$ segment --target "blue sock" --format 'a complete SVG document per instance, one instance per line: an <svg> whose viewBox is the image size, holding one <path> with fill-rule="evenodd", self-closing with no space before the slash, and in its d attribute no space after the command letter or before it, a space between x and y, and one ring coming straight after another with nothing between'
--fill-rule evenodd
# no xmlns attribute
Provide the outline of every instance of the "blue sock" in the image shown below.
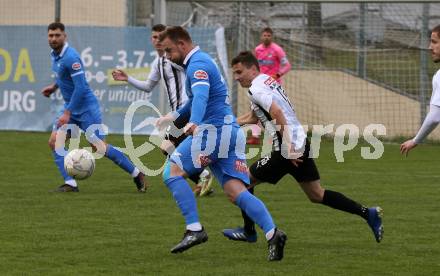
<svg viewBox="0 0 440 276"><path fill-rule="evenodd" d="M194 223L199 222L199 219L195 197L187 181L181 176L174 176L176 177L171 177L165 180L165 183L169 189L172 193L172 195L181 211L181 212L185 219L186 225Z"/></svg>
<svg viewBox="0 0 440 276"><path fill-rule="evenodd" d="M64 181L68 181L73 179L72 177L68 175L64 168L64 157L60 155L54 150L55 151L52 151L55 163L64 180Z"/></svg>
<svg viewBox="0 0 440 276"><path fill-rule="evenodd" d="M107 145L107 149L105 155L105 156L111 160L122 169L130 174L134 171L135 168L131 161L121 152L113 147L112 145L108 144Z"/></svg>
<svg viewBox="0 0 440 276"><path fill-rule="evenodd" d="M238 195L236 201L236 205L240 207L260 228L262 228L265 233L267 233L276 227L269 212L263 202L259 199L247 191L244 191Z"/></svg>

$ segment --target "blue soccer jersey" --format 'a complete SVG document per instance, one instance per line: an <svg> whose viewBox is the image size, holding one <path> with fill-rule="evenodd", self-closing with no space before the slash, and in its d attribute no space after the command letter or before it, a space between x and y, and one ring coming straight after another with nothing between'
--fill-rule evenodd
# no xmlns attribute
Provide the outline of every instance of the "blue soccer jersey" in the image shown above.
<svg viewBox="0 0 440 276"><path fill-rule="evenodd" d="M190 115L190 122L197 125L204 124L210 124L216 126L220 126L224 124L226 119L227 123L231 124L236 124L229 101L228 90L227 85L213 59L207 54L201 51L199 47L195 47L186 57L184 63L186 74L186 89L189 99L185 105L177 111L181 115L187 116Z"/></svg>
<svg viewBox="0 0 440 276"><path fill-rule="evenodd" d="M232 178L239 179L248 185L249 181L245 156L245 140L244 135L237 123L228 99L228 90L225 82L216 64L208 54L200 51L199 47L195 47L186 57L184 63L187 78L186 82L189 101L180 109L176 111L181 116L190 117L189 122L201 127L200 131L192 136L187 137L176 149L171 156L170 160L176 164L189 175L200 173L204 166L209 166L216 177L222 185ZM208 131L209 126L213 126L215 131Z"/></svg>
<svg viewBox="0 0 440 276"><path fill-rule="evenodd" d="M84 67L77 51L66 43L60 53L58 54L52 51L51 55L52 63L52 69L55 75L56 83L60 90L65 102L64 108L70 111L74 115L79 115L90 109L99 109L98 101L87 83L85 76Z"/></svg>

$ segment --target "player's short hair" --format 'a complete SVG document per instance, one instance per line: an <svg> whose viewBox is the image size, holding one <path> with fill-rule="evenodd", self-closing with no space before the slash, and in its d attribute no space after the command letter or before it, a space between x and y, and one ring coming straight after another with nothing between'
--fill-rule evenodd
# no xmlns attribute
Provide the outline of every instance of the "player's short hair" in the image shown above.
<svg viewBox="0 0 440 276"><path fill-rule="evenodd" d="M192 40L189 34L183 27L179 26L171 26L166 28L163 32L162 31L159 38L162 42L165 38L169 38L171 41L176 42L180 40L183 40L188 42L192 42Z"/></svg>
<svg viewBox="0 0 440 276"><path fill-rule="evenodd" d="M241 51L237 56L233 58L231 62L231 66L240 63L246 67L247 68L249 68L254 65L255 67L256 65L257 70L260 71L258 60L255 56L251 51Z"/></svg>
<svg viewBox="0 0 440 276"><path fill-rule="evenodd" d="M157 24L153 26L152 27L152 31L157 32L161 32L165 30L166 28L166 26L162 24Z"/></svg>
<svg viewBox="0 0 440 276"><path fill-rule="evenodd" d="M63 23L59 22L54 22L49 24L47 29L48 31L51 30L55 30L59 29L64 32L65 31L65 27Z"/></svg>
<svg viewBox="0 0 440 276"><path fill-rule="evenodd" d="M440 25L435 26L432 30L431 33L437 33L437 35L440 39Z"/></svg>
<svg viewBox="0 0 440 276"><path fill-rule="evenodd" d="M273 30L269 27L265 27L261 32L261 33L265 33L265 32L269 33L273 35Z"/></svg>

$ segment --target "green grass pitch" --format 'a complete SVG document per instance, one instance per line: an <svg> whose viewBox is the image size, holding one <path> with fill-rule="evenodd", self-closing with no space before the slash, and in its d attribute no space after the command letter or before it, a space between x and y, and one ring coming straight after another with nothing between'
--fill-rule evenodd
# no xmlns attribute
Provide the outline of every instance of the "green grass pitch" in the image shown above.
<svg viewBox="0 0 440 276"><path fill-rule="evenodd" d="M360 155L360 146L345 154L345 163L336 163L332 141L323 142L317 162L324 187L341 192L363 204L383 206L385 234L381 244L377 244L367 224L358 217L309 202L291 177L286 177L277 185L261 184L255 192L266 204L277 224L289 237L285 250L285 258L280 262L272 263L266 262L267 246L261 230L257 243L251 244L228 241L221 233L222 228L242 225L239 209L228 202L216 183L214 196L198 199L200 216L209 236L208 242L176 256L168 251L183 235L184 223L174 201L159 176L148 178L151 186L146 194L138 194L130 177L106 159L97 160L97 167L93 176L80 184L80 193L58 194L48 192L62 183L47 145L49 133L0 132L1 163L0 180L0 275L261 275L434 275L440 272L440 214L439 210L440 186L440 147L436 145L423 145L411 152L407 159L399 155L398 144L386 144L384 156L377 160L363 160ZM160 166L164 157L157 151L143 158L152 166ZM112 135L107 140L114 145L123 146L122 136ZM145 137L137 136L135 141L140 145Z"/></svg>

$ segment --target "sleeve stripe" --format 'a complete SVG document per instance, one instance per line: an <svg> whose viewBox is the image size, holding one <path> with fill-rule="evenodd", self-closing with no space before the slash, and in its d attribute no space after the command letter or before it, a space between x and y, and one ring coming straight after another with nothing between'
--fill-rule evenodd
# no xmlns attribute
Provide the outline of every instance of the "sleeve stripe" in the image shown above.
<svg viewBox="0 0 440 276"><path fill-rule="evenodd" d="M71 77L73 77L77 75L84 74L84 71L80 71L78 72L77 72L73 74L71 74Z"/></svg>
<svg viewBox="0 0 440 276"><path fill-rule="evenodd" d="M191 85L192 88L198 85L204 85L209 86L211 85L207 82L197 82Z"/></svg>

